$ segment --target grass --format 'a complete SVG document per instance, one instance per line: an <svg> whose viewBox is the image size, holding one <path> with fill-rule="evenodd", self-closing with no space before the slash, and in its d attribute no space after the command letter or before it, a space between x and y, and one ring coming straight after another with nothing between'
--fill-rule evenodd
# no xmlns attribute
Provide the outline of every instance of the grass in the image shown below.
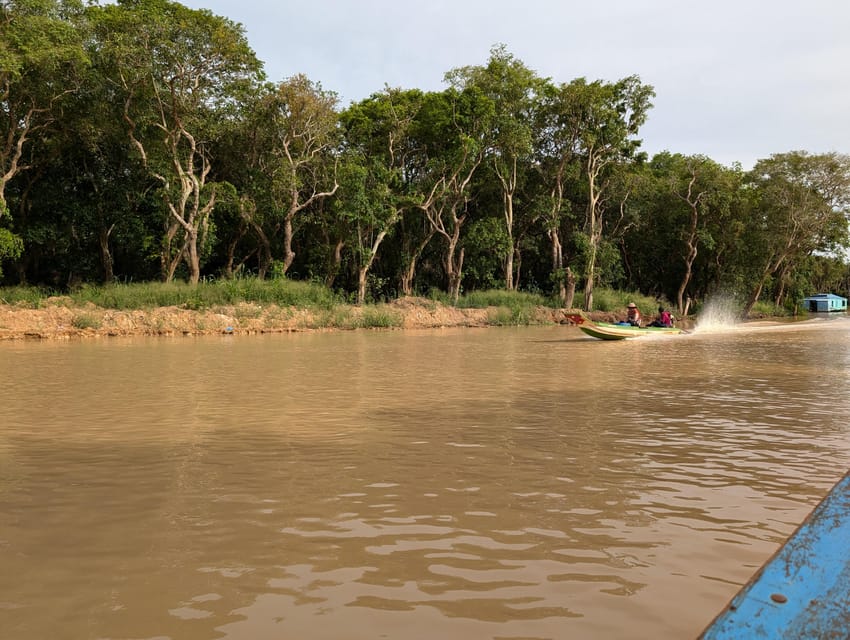
<svg viewBox="0 0 850 640"><path fill-rule="evenodd" d="M402 326L403 320L401 316L383 305L372 307L364 307L358 328L397 328Z"/></svg>
<svg viewBox="0 0 850 640"><path fill-rule="evenodd" d="M488 323L497 326L525 326L535 324L534 314L526 309L517 307L494 307L488 314Z"/></svg>
<svg viewBox="0 0 850 640"><path fill-rule="evenodd" d="M183 282L120 283L101 286L85 285L65 295L58 296L55 291L30 287L0 288L0 304L19 304L36 309L48 304L59 304L74 308L92 305L99 308L127 311L174 307L199 311L224 307L237 307L229 312L239 321L257 320L270 329L281 320L289 320L303 312L304 319L298 323L303 329L333 328L346 329L402 327L404 320L402 314L386 304L370 304L358 309L346 303L344 298L323 285L280 278L261 280L249 277L230 280L205 281L193 286ZM560 307L560 300L540 294L495 289L467 292L453 305L449 295L439 291L431 291L425 304L455 306L461 309L489 309L487 323L502 326L523 326L544 323L548 320L538 312L543 308L556 309ZM659 302L654 298L636 293L597 288L594 292L594 309L600 311L623 312L628 302L634 301L646 316L654 314ZM99 328L100 320L90 313L79 312L73 321L76 328ZM578 291L573 305L580 308L583 304L583 294Z"/></svg>
<svg viewBox="0 0 850 640"><path fill-rule="evenodd" d="M506 307L511 309L534 308L539 306L558 307L559 305L550 298L537 294L523 292L502 290L485 290L471 292L460 297L456 306L462 308Z"/></svg>
<svg viewBox="0 0 850 640"><path fill-rule="evenodd" d="M651 316L655 314L659 306L663 306L669 309L673 306L667 301L644 295L637 292L620 291L606 288L596 288L593 293L593 304L594 310L608 312L624 312L629 302L634 302L644 316ZM584 298L582 293L576 299L575 305L580 308L583 304Z"/></svg>
<svg viewBox="0 0 850 640"><path fill-rule="evenodd" d="M749 315L755 317L765 316L772 317L783 317L792 315L792 313L789 309L782 307L777 307L773 302L763 301L758 301L753 307Z"/></svg>
<svg viewBox="0 0 850 640"><path fill-rule="evenodd" d="M98 329L103 325L100 319L90 314L83 313L74 316L71 323L76 329Z"/></svg>
<svg viewBox="0 0 850 640"><path fill-rule="evenodd" d="M21 305L30 308L36 309L41 307L46 299L54 293L35 287L0 287L0 303L12 305Z"/></svg>
<svg viewBox="0 0 850 640"><path fill-rule="evenodd" d="M553 308L560 308L560 302L555 298L533 293L493 289L469 292L460 297L454 306L463 309L481 309L488 308L488 323L497 326L526 326L540 323L537 312L540 307ZM451 306L451 299L447 294L437 291L432 291L429 295L429 299Z"/></svg>
<svg viewBox="0 0 850 640"><path fill-rule="evenodd" d="M328 309L340 303L340 299L330 289L314 283L277 279L264 281L254 278L242 278L231 280L199 283L195 286L180 282L161 283L114 284L102 286L86 285L68 295L75 304L92 303L99 307L123 310L132 309L145 309L170 306L182 306L196 310L245 302L267 305L289 306Z"/></svg>

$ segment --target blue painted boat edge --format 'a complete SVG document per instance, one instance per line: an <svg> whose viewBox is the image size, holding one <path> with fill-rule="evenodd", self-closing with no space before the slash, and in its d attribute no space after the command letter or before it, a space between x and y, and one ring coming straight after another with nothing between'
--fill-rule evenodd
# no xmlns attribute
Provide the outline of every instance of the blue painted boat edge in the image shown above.
<svg viewBox="0 0 850 640"><path fill-rule="evenodd" d="M698 637L705 640L719 640L753 638L850 638L850 499L850 473L847 473L831 490L783 545L751 579Z"/></svg>

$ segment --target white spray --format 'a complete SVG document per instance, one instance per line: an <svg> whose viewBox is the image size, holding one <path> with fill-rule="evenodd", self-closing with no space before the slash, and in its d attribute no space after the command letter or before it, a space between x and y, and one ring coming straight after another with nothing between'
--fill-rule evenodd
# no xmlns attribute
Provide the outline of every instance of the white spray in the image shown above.
<svg viewBox="0 0 850 640"><path fill-rule="evenodd" d="M719 331L733 327L740 321L740 305L736 303L733 298L726 296L717 296L708 300L698 315L695 330L702 331Z"/></svg>

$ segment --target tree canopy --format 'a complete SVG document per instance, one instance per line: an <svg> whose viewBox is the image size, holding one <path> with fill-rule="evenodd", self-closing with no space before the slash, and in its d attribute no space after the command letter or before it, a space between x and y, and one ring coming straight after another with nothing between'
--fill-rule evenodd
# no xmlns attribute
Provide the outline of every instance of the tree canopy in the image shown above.
<svg viewBox="0 0 850 640"><path fill-rule="evenodd" d="M492 47L488 60L447 70L444 91L382 87L365 99L341 108L335 93L300 73L269 82L240 25L206 10L193 10L171 0L124 0L102 5L74 0L8 0L0 3L0 284L32 284L61 290L88 282L221 278L246 276L320 280L358 302L441 290L456 300L461 291L498 287L546 293L573 307L576 294L589 311L599 285L640 292L674 304L680 312L720 291L738 297L748 312L761 298L787 307L819 289L848 294L848 219L850 215L850 156L785 149L759 161L752 171L723 166L705 156L664 152L650 158L642 151L641 129L651 116L655 89L634 75L615 80L542 78L501 44Z"/></svg>

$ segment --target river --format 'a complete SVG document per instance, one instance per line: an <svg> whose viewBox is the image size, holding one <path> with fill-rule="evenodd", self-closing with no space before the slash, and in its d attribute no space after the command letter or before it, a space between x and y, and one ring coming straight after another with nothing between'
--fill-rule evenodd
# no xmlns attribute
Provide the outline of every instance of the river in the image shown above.
<svg viewBox="0 0 850 640"><path fill-rule="evenodd" d="M601 343L570 327L479 329L0 343L0 636L5 640L154 639L358 639L445 640L575 638L695 638L850 467L850 320L843 317L783 325L713 326L685 336Z"/></svg>

